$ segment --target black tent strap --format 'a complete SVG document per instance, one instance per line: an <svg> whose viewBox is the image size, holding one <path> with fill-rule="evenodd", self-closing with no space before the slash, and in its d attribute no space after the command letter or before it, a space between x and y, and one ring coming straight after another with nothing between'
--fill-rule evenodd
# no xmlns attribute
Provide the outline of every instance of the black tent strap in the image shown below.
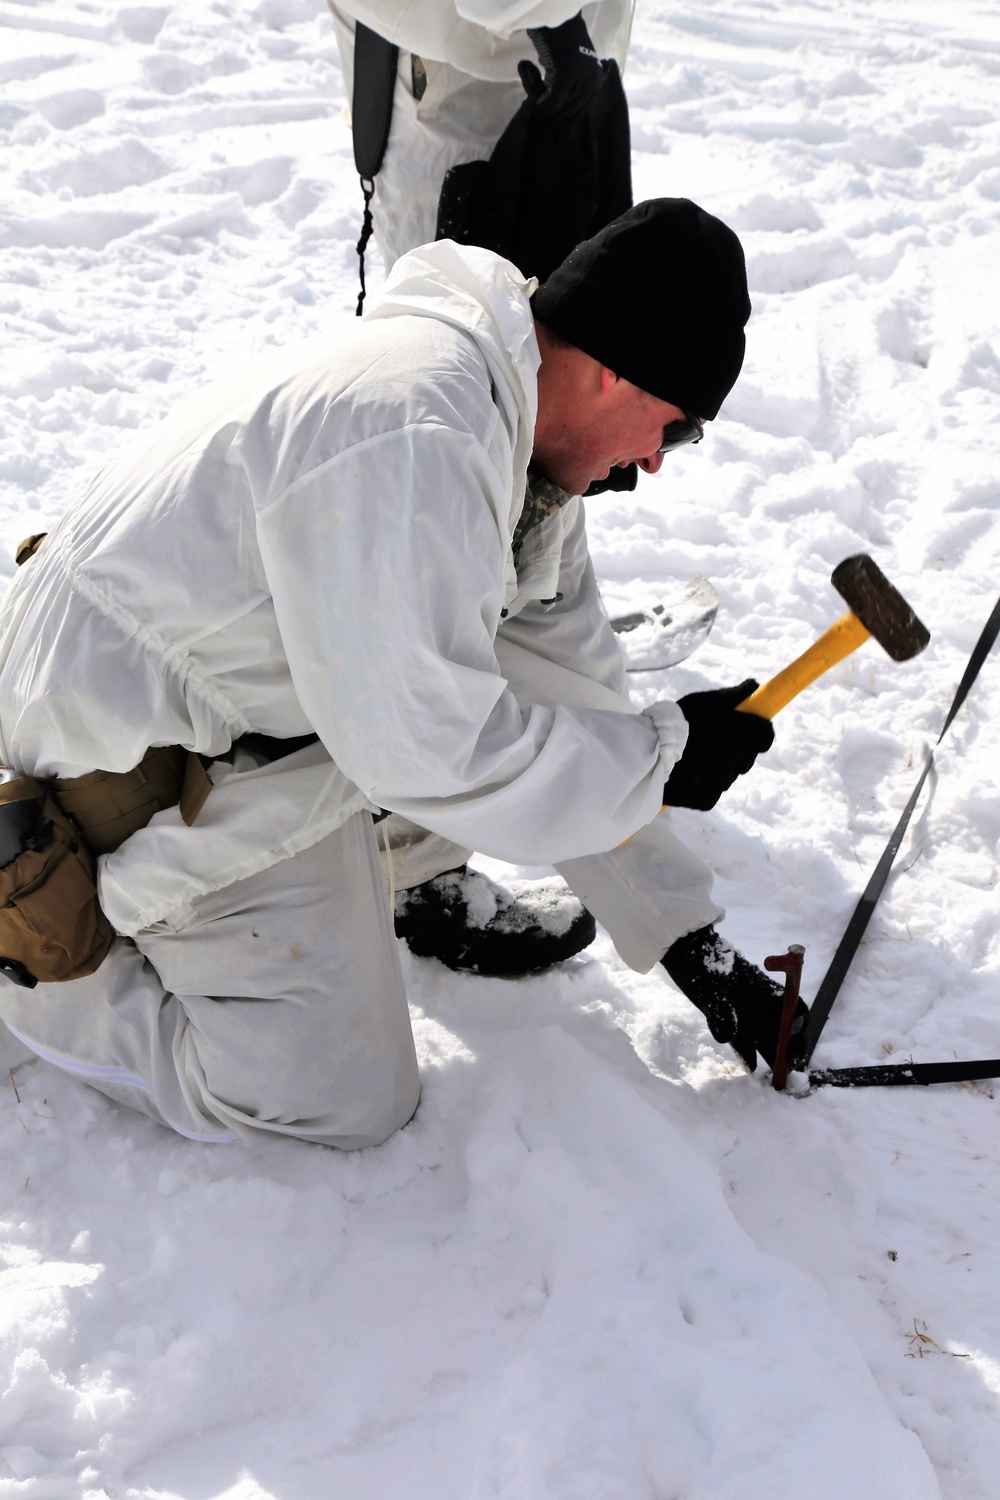
<svg viewBox="0 0 1000 1500"><path fill-rule="evenodd" d="M937 742L939 745L956 715L964 703L973 684L1000 631L1000 600L998 600L989 618L971 655Z"/></svg>
<svg viewBox="0 0 1000 1500"><path fill-rule="evenodd" d="M921 792L934 762L930 752L919 780L857 905L814 999L807 1024L803 1031L790 1066L797 1070L806 1070L819 1039L890 872ZM965 700L1000 632L1000 600L998 600L973 650L936 743L940 744ZM980 1064L955 1064L972 1068ZM995 1076L989 1073L975 1076Z"/></svg>
<svg viewBox="0 0 1000 1500"><path fill-rule="evenodd" d="M933 755L929 753L925 767L882 855L852 915L827 971L817 990L792 1066L797 1069L805 1069L808 1065L844 980L872 916L901 844L912 815L933 763Z"/></svg>
<svg viewBox="0 0 1000 1500"><path fill-rule="evenodd" d="M893 1065L875 1065L853 1068L839 1068L810 1071L808 1076L811 1087L830 1086L844 1088L874 1086L925 1086L938 1083L973 1081L1000 1077L1000 1058L983 1060Z"/></svg>

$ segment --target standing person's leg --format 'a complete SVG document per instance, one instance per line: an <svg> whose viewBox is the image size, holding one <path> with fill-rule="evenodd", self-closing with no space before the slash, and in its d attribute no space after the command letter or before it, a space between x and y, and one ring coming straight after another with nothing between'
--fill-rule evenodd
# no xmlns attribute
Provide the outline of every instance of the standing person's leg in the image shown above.
<svg viewBox="0 0 1000 1500"><path fill-rule="evenodd" d="M454 165L488 158L501 134L525 98L521 81L497 82L476 78L451 65L400 51L391 128L383 165L376 178L372 208L375 236L388 270L400 255L435 238L439 197L445 173ZM353 94L354 22L328 0L334 23L348 101Z"/></svg>
<svg viewBox="0 0 1000 1500"><path fill-rule="evenodd" d="M2 984L0 1016L37 1054L85 1079L112 1097L195 1139L222 1140L264 1131L350 1149L379 1143L407 1122L419 1102L419 1078L403 982L369 814L359 812L324 840L257 874L194 900L183 923L143 929L133 941L120 938L103 966L88 979L26 991Z"/></svg>

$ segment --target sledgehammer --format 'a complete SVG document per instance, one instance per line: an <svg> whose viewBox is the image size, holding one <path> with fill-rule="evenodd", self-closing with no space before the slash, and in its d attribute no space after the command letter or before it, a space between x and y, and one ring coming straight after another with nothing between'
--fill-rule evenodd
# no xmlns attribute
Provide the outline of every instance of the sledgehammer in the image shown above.
<svg viewBox="0 0 1000 1500"><path fill-rule="evenodd" d="M879 642L894 661L905 661L919 654L929 644L929 632L869 555L861 554L844 559L834 570L830 580L850 608L808 650L738 705L739 710L770 718L813 681L872 637Z"/></svg>

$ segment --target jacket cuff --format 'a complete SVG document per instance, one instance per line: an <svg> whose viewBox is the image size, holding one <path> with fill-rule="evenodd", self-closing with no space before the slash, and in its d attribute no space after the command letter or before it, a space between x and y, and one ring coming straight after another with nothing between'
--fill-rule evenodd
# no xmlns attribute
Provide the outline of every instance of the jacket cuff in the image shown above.
<svg viewBox="0 0 1000 1500"><path fill-rule="evenodd" d="M655 703L643 711L654 723L660 742L660 756L665 782L680 758L687 743L689 731L688 722L677 702L663 700Z"/></svg>

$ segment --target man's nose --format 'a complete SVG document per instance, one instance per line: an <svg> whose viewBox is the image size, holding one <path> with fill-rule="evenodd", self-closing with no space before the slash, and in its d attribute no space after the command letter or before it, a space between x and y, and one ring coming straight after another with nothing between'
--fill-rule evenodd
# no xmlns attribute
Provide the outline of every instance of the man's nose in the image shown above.
<svg viewBox="0 0 1000 1500"><path fill-rule="evenodd" d="M659 470L666 455L658 451L656 451L647 457L638 460L638 466L645 472L652 474L656 474Z"/></svg>

